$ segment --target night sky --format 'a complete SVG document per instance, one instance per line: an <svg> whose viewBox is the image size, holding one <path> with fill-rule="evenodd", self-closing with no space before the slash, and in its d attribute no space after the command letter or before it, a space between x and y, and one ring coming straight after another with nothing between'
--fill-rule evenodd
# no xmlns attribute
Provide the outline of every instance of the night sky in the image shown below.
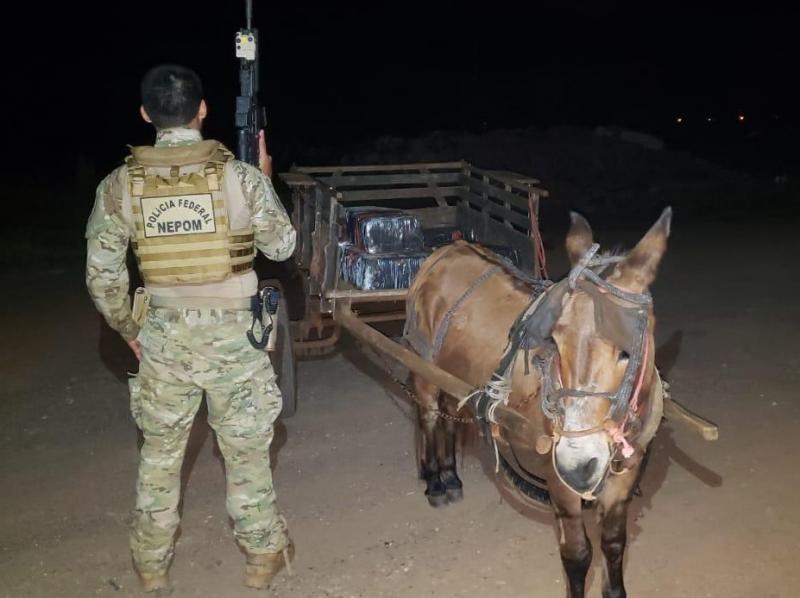
<svg viewBox="0 0 800 598"><path fill-rule="evenodd" d="M677 115L684 116L683 129L700 130L711 115L719 128L733 127L740 112L746 116L748 130L793 130L799 98L795 86L797 53L796 16L760 2L747 5L668 2L530 2L523 9L511 3L328 3L319 8L308 3L255 1L255 20L262 37L262 98L268 109L270 144L280 167L301 161L312 149L327 148L333 157L341 149L387 134L405 136L443 129L470 130L562 124L617 124L678 138ZM196 69L203 78L211 111L204 134L233 144L233 104L238 82L232 35L244 22L244 1L230 0L215 2L170 1L103 4L96 12L79 3L41 7L36 26L17 28L13 51L6 52L8 122L14 145L29 156L43 156L67 147L51 172L70 173L80 154L102 173L120 163L127 145L151 142L152 130L137 119L139 79L149 66L162 62L179 62ZM41 161L33 160L27 166L41 172Z"/></svg>

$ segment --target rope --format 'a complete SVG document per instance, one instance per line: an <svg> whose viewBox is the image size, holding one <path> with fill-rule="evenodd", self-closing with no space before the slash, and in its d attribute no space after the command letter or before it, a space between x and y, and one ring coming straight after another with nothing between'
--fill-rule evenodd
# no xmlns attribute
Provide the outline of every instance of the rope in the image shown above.
<svg viewBox="0 0 800 598"><path fill-rule="evenodd" d="M496 373L493 373L492 380L484 386L483 391L494 403L502 402L503 404L507 404L512 387L510 372L506 372L506 374L501 376Z"/></svg>
<svg viewBox="0 0 800 598"><path fill-rule="evenodd" d="M463 407L465 405L471 401L474 397L479 396L483 394L483 388L478 388L460 400L457 405L457 411L460 411Z"/></svg>
<svg viewBox="0 0 800 598"><path fill-rule="evenodd" d="M588 492L578 492L569 484L562 477L556 463L556 456L555 443L551 449L552 467L561 483L572 492L580 497L584 500L589 501L594 501L597 497L595 493L600 487L606 478L611 465L612 460L610 458L604 472L599 478L595 485Z"/></svg>
<svg viewBox="0 0 800 598"><path fill-rule="evenodd" d="M589 265L591 260L599 249L599 244L595 243L583 254L579 261L571 270L568 276L569 286L571 290L575 290L578 278L580 277Z"/></svg>
<svg viewBox="0 0 800 598"><path fill-rule="evenodd" d="M536 254L539 267L536 275L542 279L546 280L550 278L547 271L546 255L539 227L538 214L534 205L534 192L530 189L528 197L528 204L530 223L530 235L534 243L534 250Z"/></svg>
<svg viewBox="0 0 800 598"><path fill-rule="evenodd" d="M590 247L583 255L578 263L571 270L568 276L569 284L571 290L575 290L579 278L585 275L593 281L597 285L622 298L635 303L639 302L649 295L628 293L608 283L592 270L597 269L601 271L610 265L622 262L625 258L622 256L595 256L600 247L598 243L594 243ZM619 295L613 291L620 291Z"/></svg>

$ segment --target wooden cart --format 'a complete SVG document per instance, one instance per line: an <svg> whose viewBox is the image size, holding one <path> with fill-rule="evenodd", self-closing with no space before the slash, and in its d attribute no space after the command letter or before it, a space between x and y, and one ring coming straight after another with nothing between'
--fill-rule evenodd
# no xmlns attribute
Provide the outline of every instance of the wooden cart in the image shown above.
<svg viewBox="0 0 800 598"><path fill-rule="evenodd" d="M299 235L294 258L302 276L304 296L303 318L291 324L294 352L298 356L317 355L332 350L344 328L371 349L407 370L423 376L459 401L475 391L470 385L430 363L370 325L376 322L404 321L407 289L359 290L342 280L340 269L340 243L345 237L345 208L360 206L390 207L405 210L417 216L426 228L451 226L468 232L468 239L489 246L503 246L511 250L519 267L538 276L540 272L541 241L536 223L540 201L548 195L536 179L511 172L486 170L463 161L450 162L360 166L298 167L280 176L292 191L292 221ZM665 416L688 423L708 440L717 439L717 426L667 399L664 406ZM526 418L501 405L494 414L498 424L512 430L517 438L529 437ZM284 416L292 414L296 406L296 394L285 397ZM289 371L285 363L277 370Z"/></svg>
<svg viewBox="0 0 800 598"><path fill-rule="evenodd" d="M529 204L536 210L540 198L548 194L538 186L539 181L512 173L485 171L465 162L449 162L379 166L323 167L297 168L281 176L292 189L293 205L292 221L299 233L295 259L305 283L305 316L296 324L295 347L298 355L308 355L323 351L335 344L339 333L334 311L337 300L371 304L370 315L361 319L382 320L403 319L402 302L405 296L405 289L386 291L359 291L341 280L339 269L339 244L344 238L344 209L363 205L402 209L419 217L424 227L456 226L471 233L471 239L488 245L502 245L510 248L518 257L521 268L538 271L538 262L529 237Z"/></svg>

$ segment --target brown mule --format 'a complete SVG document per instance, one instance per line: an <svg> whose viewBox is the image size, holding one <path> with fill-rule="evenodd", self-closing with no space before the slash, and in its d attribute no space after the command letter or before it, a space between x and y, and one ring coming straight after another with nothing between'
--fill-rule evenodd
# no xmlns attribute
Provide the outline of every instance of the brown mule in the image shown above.
<svg viewBox="0 0 800 598"><path fill-rule="evenodd" d="M502 430L496 431L497 449L511 461L525 461L525 469L544 479L560 530L560 550L570 598L583 598L586 575L592 559L592 547L584 527L582 506L587 500L596 505L601 528L601 546L605 561L603 598L624 598L623 567L628 506L648 447L661 420L663 389L654 362L654 314L649 289L666 249L672 212L669 207L627 256L598 257L588 221L574 213L566 244L573 271L563 282L541 287L492 253L462 241L436 251L425 261L409 291L406 307L406 339L419 355L479 389L500 378L495 390L505 390L504 402L526 417L534 434L523 442ZM457 476L453 421L439 414L453 411L454 399L443 397L440 389L415 375L414 386L420 403L419 422L421 432L420 471L426 483L426 496L431 506L445 506L450 496L461 499L461 483ZM537 446L537 451L525 451L522 446Z"/></svg>

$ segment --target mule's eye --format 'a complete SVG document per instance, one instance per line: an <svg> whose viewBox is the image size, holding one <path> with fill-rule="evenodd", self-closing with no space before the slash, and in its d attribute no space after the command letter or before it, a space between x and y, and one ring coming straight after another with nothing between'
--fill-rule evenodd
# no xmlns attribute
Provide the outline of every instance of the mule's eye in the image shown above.
<svg viewBox="0 0 800 598"><path fill-rule="evenodd" d="M618 356L618 362L627 361L630 357L629 353L626 351L620 351L619 355Z"/></svg>

